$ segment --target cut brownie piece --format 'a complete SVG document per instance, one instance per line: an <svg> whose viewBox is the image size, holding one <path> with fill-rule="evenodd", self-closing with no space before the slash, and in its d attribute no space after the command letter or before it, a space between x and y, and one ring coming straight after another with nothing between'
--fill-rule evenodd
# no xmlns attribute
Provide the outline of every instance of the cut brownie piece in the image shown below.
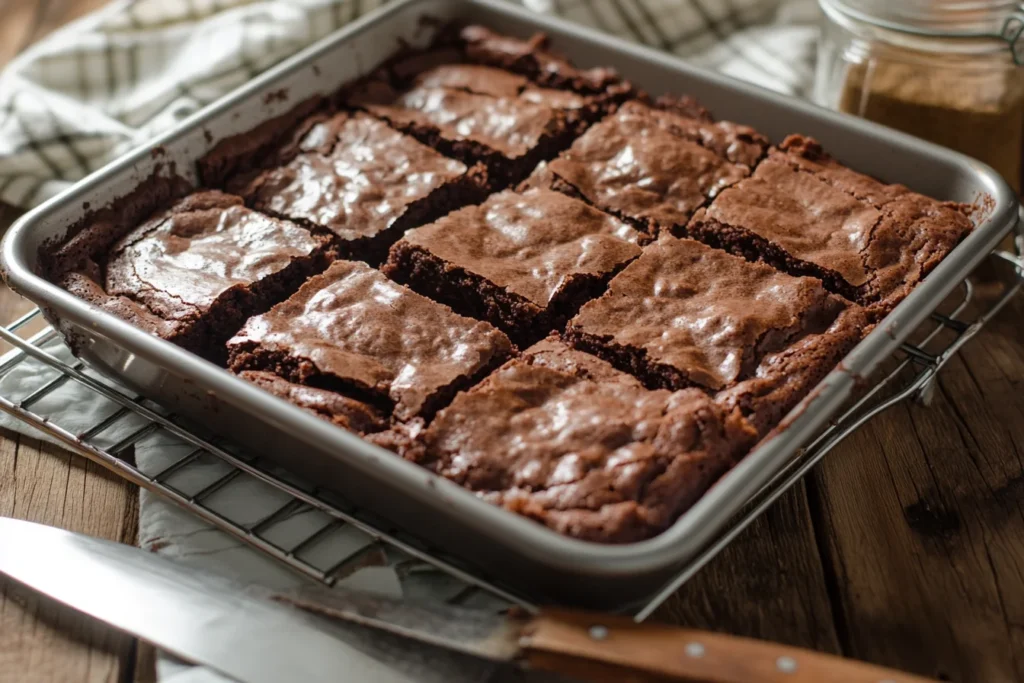
<svg viewBox="0 0 1024 683"><path fill-rule="evenodd" d="M694 241L666 236L644 249L644 253L611 281L605 295L585 305L569 323L566 334L574 346L600 356L642 379L648 386L678 389L693 385L719 391L752 376L766 355L785 349L806 336L824 331L847 305L842 299L826 292L817 279L792 277L761 263L753 263Z"/></svg>
<svg viewBox="0 0 1024 683"><path fill-rule="evenodd" d="M388 418L375 407L331 391L290 382L270 372L260 371L242 371L239 376L261 388L294 404L317 416L345 429L361 435L382 431L388 427Z"/></svg>
<svg viewBox="0 0 1024 683"><path fill-rule="evenodd" d="M443 65L420 74L410 88L395 87L388 79L371 78L349 95L347 104L363 108L442 153L470 164L480 161L487 166L492 187L500 188L524 178L540 161L551 158L570 143L588 117L580 114L587 111L586 100L578 96L555 91L532 90L532 95L523 96L526 81L506 72L475 65ZM578 101L583 107L565 107L568 97L570 102Z"/></svg>
<svg viewBox="0 0 1024 683"><path fill-rule="evenodd" d="M630 226L578 200L550 190L534 189L521 193L506 191L491 196L481 205L463 208L431 224L411 231L393 247L385 272L423 294L452 306L458 312L491 322L522 346L538 339L554 327L560 327L584 302L600 294L611 277L640 253L637 233Z"/></svg>
<svg viewBox="0 0 1024 683"><path fill-rule="evenodd" d="M184 198L119 239L101 262L91 261L61 277L59 282L73 293L137 325L212 360L223 360L223 344L249 317L265 310L297 289L303 280L327 266L328 240L291 223L263 215L245 207L240 198L214 191L201 191Z"/></svg>
<svg viewBox="0 0 1024 683"><path fill-rule="evenodd" d="M337 261L323 273L308 280L292 297L250 320L228 344L230 369L238 373L248 370L269 371L290 382L328 389L389 410L398 421L430 416L452 396L504 361L514 349L506 336L488 324L466 318L386 278L383 274L360 262Z"/></svg>
<svg viewBox="0 0 1024 683"><path fill-rule="evenodd" d="M821 279L829 289L861 304L876 304L885 312L901 300L950 252L973 227L962 206L930 199L898 185L887 185L849 169L830 158L813 140L793 135L763 161L752 176L722 194L679 232L752 259L760 259L795 275L810 275Z"/></svg>
<svg viewBox="0 0 1024 683"><path fill-rule="evenodd" d="M745 453L754 440L753 430L737 411L727 412L699 390L647 390L636 381L600 360L548 338L497 370L480 384L458 395L449 407L439 412L421 438L424 445L416 457L421 464L496 503L538 521L563 534L591 541L624 543L644 539L665 529Z"/></svg>
<svg viewBox="0 0 1024 683"><path fill-rule="evenodd" d="M479 200L483 195L486 182L482 167L467 168L462 162L448 158L365 113L341 113L312 125L292 152L281 150L281 164L253 176L236 178L228 187L245 198L250 206L270 214L298 222L311 228L325 230L336 237L341 254L378 262L383 259L387 249L406 229L443 215L456 206Z"/></svg>
<svg viewBox="0 0 1024 683"><path fill-rule="evenodd" d="M703 110L687 101L664 100L657 108L637 101L626 103L615 113L592 127L557 158L546 165L551 188L579 196L595 206L632 223L653 236L663 229L686 224L692 214L722 190L748 176L767 146L767 141L752 129L727 122L714 123L703 117Z"/></svg>

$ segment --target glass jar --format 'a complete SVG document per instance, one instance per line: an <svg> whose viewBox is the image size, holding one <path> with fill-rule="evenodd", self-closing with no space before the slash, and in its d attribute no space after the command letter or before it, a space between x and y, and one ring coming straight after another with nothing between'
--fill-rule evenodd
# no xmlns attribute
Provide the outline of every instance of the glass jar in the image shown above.
<svg viewBox="0 0 1024 683"><path fill-rule="evenodd" d="M958 150L993 166L1018 192L1021 187L1022 139L1024 135L1024 74L1019 62L1024 61L1024 14L1020 3L989 0L819 0L825 16L819 50L813 97L820 105L860 116Z"/></svg>

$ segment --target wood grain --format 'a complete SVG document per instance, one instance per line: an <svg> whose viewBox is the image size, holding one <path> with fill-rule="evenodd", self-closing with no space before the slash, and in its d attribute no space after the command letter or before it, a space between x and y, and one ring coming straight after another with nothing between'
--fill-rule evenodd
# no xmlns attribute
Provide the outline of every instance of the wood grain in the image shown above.
<svg viewBox="0 0 1024 683"><path fill-rule="evenodd" d="M804 485L800 484L788 492L771 508L747 529L702 571L686 584L656 612L655 618L665 622L766 640L838 654L841 650L833 619L821 558L818 553Z"/></svg>
<svg viewBox="0 0 1024 683"><path fill-rule="evenodd" d="M134 543L137 530L137 495L131 486L100 468L48 444L4 431L0 440L0 514L43 523L127 543ZM132 639L11 583L0 579L0 681L117 681L130 666L134 647Z"/></svg>
<svg viewBox="0 0 1024 683"><path fill-rule="evenodd" d="M834 576L837 619L847 654L949 681L1024 681L1024 532L1022 454L1024 450L1024 361L1020 322L1024 304L1020 298L940 374L939 390L932 406L903 405L880 417L825 460L813 479L827 566Z"/></svg>

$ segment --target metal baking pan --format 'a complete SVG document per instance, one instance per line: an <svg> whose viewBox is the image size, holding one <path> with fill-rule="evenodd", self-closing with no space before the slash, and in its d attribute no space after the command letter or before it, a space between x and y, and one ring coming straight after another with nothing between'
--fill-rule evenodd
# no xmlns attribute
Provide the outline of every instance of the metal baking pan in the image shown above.
<svg viewBox="0 0 1024 683"><path fill-rule="evenodd" d="M730 518L834 416L859 382L869 376L1017 224L1017 202L1011 190L993 170L969 158L891 130L692 67L675 58L495 0L400 0L359 20L276 67L144 147L107 166L17 221L3 242L2 259L9 286L38 304L83 360L159 402L344 496L346 500L480 571L539 600L619 609L650 595L717 535ZM260 390L208 362L81 301L35 274L38 246L59 237L91 207L101 207L130 192L155 170L175 164L177 172L195 181L195 162L221 138L246 131L311 95L329 93L372 68L395 50L399 39L414 45L427 45L436 22L422 22L423 17L477 22L516 36L546 31L556 48L581 66L609 65L651 93L687 93L700 99L718 117L753 125L777 142L793 131L816 136L838 159L864 172L939 198L984 205L977 227L786 419L786 429L748 455L670 528L655 538L628 545L605 545L572 539L478 499L471 493Z"/></svg>

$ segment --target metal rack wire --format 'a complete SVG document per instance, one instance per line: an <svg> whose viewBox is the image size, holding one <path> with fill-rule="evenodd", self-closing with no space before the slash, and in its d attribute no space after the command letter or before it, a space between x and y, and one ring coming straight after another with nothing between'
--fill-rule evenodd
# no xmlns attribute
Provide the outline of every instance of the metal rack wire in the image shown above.
<svg viewBox="0 0 1024 683"><path fill-rule="evenodd" d="M495 609L514 604L533 610L529 595L489 581L455 559L446 557L376 520L366 512L351 509L329 493L316 489L212 436L205 436L143 398L108 383L75 359L63 360L57 333L50 327L25 339L18 333L41 315L37 309L0 329L0 337L16 348L0 360L0 378L29 362L51 376L26 396L0 395L0 409L124 478L197 515L202 520L302 574L329 585L350 570L370 561L394 567L402 580L431 575L434 597L440 576L444 601L472 605L479 601ZM926 398L941 367L1024 286L1024 260L1007 252L994 252L990 259L1011 273L1000 296L983 312L973 315L975 288L970 278L963 282L956 293L902 349L884 375L806 449L757 493L724 532L633 614L638 621L646 618L849 434L880 412L906 399ZM47 397L70 382L109 401L110 409L94 423L80 428L67 426L60 415L47 415L40 407ZM270 492L267 509L256 518L242 519L217 504L218 495L230 489L256 483ZM311 525L298 541L286 545L278 539L280 527L304 512L316 515L321 521ZM134 455L148 443L174 455L153 468L141 466ZM329 546L331 553L316 552Z"/></svg>

